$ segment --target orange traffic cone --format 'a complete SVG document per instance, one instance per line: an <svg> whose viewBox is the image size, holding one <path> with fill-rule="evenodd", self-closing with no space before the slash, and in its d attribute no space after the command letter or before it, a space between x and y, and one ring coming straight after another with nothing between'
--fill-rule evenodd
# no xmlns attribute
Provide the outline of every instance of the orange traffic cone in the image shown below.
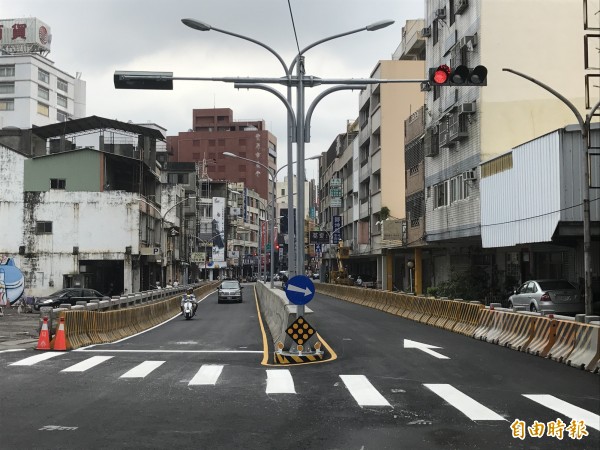
<svg viewBox="0 0 600 450"><path fill-rule="evenodd" d="M48 318L44 316L43 320L43 324L40 333L36 350L50 350L50 345L48 325Z"/></svg>
<svg viewBox="0 0 600 450"><path fill-rule="evenodd" d="M65 328L64 330L65 321L64 317L60 317L59 327L55 336L53 340L53 350L58 351L66 351Z"/></svg>

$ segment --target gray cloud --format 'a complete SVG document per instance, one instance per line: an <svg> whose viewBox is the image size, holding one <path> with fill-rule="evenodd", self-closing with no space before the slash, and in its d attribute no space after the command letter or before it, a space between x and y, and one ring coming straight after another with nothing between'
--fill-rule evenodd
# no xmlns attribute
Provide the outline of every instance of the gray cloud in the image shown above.
<svg viewBox="0 0 600 450"><path fill-rule="evenodd" d="M236 119L263 119L279 143L280 166L288 162L285 153L285 108L274 96L262 91L237 91L230 84L204 82L176 82L174 91L116 91L111 83L114 70L157 70L172 71L179 76L283 76L283 69L274 57L254 44L215 32L199 32L184 26L179 20L187 17L196 18L217 27L252 37L274 48L289 65L297 51L287 0L65 0L43 1L39 0L0 1L2 18L37 17L51 27L53 37L50 58L62 69L70 73L80 72L87 83L87 113L136 122L152 121L167 127L169 135L191 128L192 108L230 107ZM423 0L291 0L300 48L324 37L361 27L381 19L396 20L393 26L374 32L362 32L326 43L311 50L306 57L307 74L328 78L367 78L379 59L389 59L401 40L401 30L406 20L422 17L424 12ZM343 92L333 94L321 102L315 111L311 143L305 148L308 156L326 151L335 136L345 130L346 122L358 116L358 92ZM323 88L307 89L307 99L314 98ZM306 175L311 176L317 172L309 164Z"/></svg>

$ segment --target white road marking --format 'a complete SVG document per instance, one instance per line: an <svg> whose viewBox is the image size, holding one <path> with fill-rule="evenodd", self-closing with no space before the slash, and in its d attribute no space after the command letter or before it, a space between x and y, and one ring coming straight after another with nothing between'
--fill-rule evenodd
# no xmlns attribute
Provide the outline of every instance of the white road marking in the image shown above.
<svg viewBox="0 0 600 450"><path fill-rule="evenodd" d="M158 349L140 350L104 349L103 350L97 349L79 349L74 351L91 352L114 353L207 353L216 354L220 353L225 354L263 354L263 351L239 350L164 350Z"/></svg>
<svg viewBox="0 0 600 450"><path fill-rule="evenodd" d="M27 349L20 348L18 349L13 349L1 350L0 353L5 353L12 352L23 351Z"/></svg>
<svg viewBox="0 0 600 450"><path fill-rule="evenodd" d="M223 369L224 365L203 365L200 369L196 374L190 381L187 385L215 385Z"/></svg>
<svg viewBox="0 0 600 450"><path fill-rule="evenodd" d="M11 364L9 365L18 366L30 366L42 361L55 357L60 355L62 353L41 353L34 356L29 357Z"/></svg>
<svg viewBox="0 0 600 450"><path fill-rule="evenodd" d="M414 348L422 351L426 353L439 359L451 359L444 355L430 349L439 349L442 347L435 346L414 341L406 339L404 339L404 348Z"/></svg>
<svg viewBox="0 0 600 450"><path fill-rule="evenodd" d="M426 387L464 414L472 420L501 420L505 421L506 419L490 409L481 404L452 386L448 384L423 384Z"/></svg>
<svg viewBox="0 0 600 450"><path fill-rule="evenodd" d="M267 374L267 381L266 394L272 394L289 393L294 394L296 393L292 376L288 369L278 369L276 370L266 370Z"/></svg>
<svg viewBox="0 0 600 450"><path fill-rule="evenodd" d="M523 394L523 396L539 404L555 411L565 416L578 421L582 419L587 427L590 427L600 431L600 416L591 412L571 404L551 395L529 395Z"/></svg>
<svg viewBox="0 0 600 450"><path fill-rule="evenodd" d="M166 361L144 361L121 376L120 378L143 378L145 377L157 368L161 366Z"/></svg>
<svg viewBox="0 0 600 450"><path fill-rule="evenodd" d="M62 372L83 372L112 358L112 356L94 356L78 363L74 365L62 370Z"/></svg>
<svg viewBox="0 0 600 450"><path fill-rule="evenodd" d="M340 377L352 395L360 406L391 406L387 400L379 393L364 375L340 375Z"/></svg>

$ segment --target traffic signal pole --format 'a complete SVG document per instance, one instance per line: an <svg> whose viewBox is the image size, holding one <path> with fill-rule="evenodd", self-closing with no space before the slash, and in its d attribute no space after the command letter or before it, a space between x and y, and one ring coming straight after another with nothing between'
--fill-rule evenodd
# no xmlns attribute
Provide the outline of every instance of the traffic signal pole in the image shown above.
<svg viewBox="0 0 600 450"><path fill-rule="evenodd" d="M560 100L573 112L580 126L582 147L583 151L581 156L582 160L583 174L581 178L582 187L583 219L584 277L585 315L593 315L592 280L591 230L590 205L589 193L590 189L589 152L589 144L591 120L595 112L600 106L600 101L591 109L584 119L572 102L551 87L534 78L520 72L507 68L503 68L502 70L519 76L541 87L552 94Z"/></svg>

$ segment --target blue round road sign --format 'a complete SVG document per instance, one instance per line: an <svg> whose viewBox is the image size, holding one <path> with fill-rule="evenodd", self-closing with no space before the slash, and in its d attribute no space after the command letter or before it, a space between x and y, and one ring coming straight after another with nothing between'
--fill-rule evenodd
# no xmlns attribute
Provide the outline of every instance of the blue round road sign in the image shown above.
<svg viewBox="0 0 600 450"><path fill-rule="evenodd" d="M315 292L314 284L309 277L302 275L297 275L288 280L285 292L288 299L291 303L298 305L304 305L311 301L314 296Z"/></svg>

